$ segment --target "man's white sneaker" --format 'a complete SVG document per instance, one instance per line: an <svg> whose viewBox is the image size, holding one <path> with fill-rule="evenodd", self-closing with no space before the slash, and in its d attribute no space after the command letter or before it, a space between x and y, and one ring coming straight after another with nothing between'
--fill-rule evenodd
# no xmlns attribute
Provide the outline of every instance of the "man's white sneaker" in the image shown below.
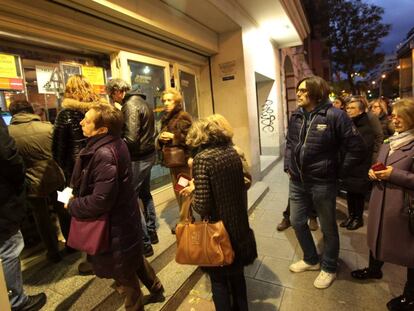
<svg viewBox="0 0 414 311"><path fill-rule="evenodd" d="M301 260L297 262L292 264L289 266L289 270L296 273L300 272L309 271L315 271L320 269L320 264L318 263L314 265L307 264L305 261Z"/></svg>
<svg viewBox="0 0 414 311"><path fill-rule="evenodd" d="M327 288L333 283L336 278L336 273L331 273L321 270L321 271L318 276L315 280L314 282L314 286L319 289L323 289Z"/></svg>

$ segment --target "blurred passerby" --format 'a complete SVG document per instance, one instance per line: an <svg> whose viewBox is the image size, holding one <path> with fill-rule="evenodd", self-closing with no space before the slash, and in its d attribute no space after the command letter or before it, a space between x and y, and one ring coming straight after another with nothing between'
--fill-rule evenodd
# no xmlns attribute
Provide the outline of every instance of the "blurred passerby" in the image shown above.
<svg viewBox="0 0 414 311"><path fill-rule="evenodd" d="M341 110L345 110L345 103L343 98L339 96L337 97L336 97L332 103L332 105L336 108Z"/></svg>
<svg viewBox="0 0 414 311"><path fill-rule="evenodd" d="M367 174L372 164L377 160L373 158L374 145L376 137L382 135L382 130L379 134L374 131L380 129L372 127L365 110L365 105L356 97L352 96L346 99L346 110L348 115L352 120L354 124L361 136L366 146L367 152L361 162L357 165L351 167L346 176L342 180L342 188L346 190L347 192L348 218L339 224L341 227L345 227L349 230L355 230L363 226L363 213L365 201L364 199L370 188L370 182Z"/></svg>
<svg viewBox="0 0 414 311"><path fill-rule="evenodd" d="M193 163L193 174L195 187L194 194L193 208L203 219L207 217L213 221L222 220L230 238L235 255L234 261L230 266L202 268L209 274L215 307L217 311L232 310L248 310L246 283L244 275L244 266L251 264L257 256L257 252L254 234L249 225L247 210L247 192L244 180L243 167L239 156L233 146L231 134L219 127L217 123L205 120L199 120L194 122L187 136L186 143L197 150Z"/></svg>
<svg viewBox="0 0 414 311"><path fill-rule="evenodd" d="M144 95L136 89L132 90L130 86L124 81L120 79L113 79L107 83L107 91L113 102L118 102L122 106L121 110L124 117L124 123L123 138L127 145L131 156L134 188L137 195L142 201L144 209L142 220L144 251L146 257L152 256L154 252L151 244L155 244L159 242L156 230L156 215L154 203L150 190L151 174L151 170L156 160L154 115L146 101Z"/></svg>
<svg viewBox="0 0 414 311"><path fill-rule="evenodd" d="M329 287L336 278L337 263L339 252L339 239L336 221L336 181L340 172L344 175L353 166L359 163L361 158L365 151L362 139L344 111L334 108L328 100L328 96L330 89L326 81L316 76L311 76L300 81L297 86L298 109L292 114L289 124L285 154L284 170L290 176L289 193L292 226L304 254L303 259L293 264L288 268L293 272L301 272L323 268L314 282L314 286L321 289ZM319 218L324 241L324 250L322 255L321 266L314 241L307 223L311 201ZM339 150L346 150L345 156L341 164L339 162Z"/></svg>
<svg viewBox="0 0 414 311"><path fill-rule="evenodd" d="M86 147L82 149L76 162L72 178L74 196L69 201L67 206L72 216L78 219L96 219L106 214L108 218L109 234L109 249L95 255L88 255L88 259L92 264L94 272L98 277L114 279L120 289L125 295L125 310L144 310L142 296L138 276L151 293L156 294L164 290L154 271L142 254L142 232L137 200L132 183L132 175L130 158L128 149L125 143L121 138L123 123L122 113L111 105L102 103L92 106L81 122L84 137L88 137Z"/></svg>
<svg viewBox="0 0 414 311"><path fill-rule="evenodd" d="M403 99L393 104L392 121L397 135L391 136L388 143L382 145L378 159L387 169L376 171L369 169L369 177L373 182L373 188L369 204L369 211L367 231L368 244L370 251L369 264L367 268L352 271L352 277L361 280L382 278L382 267L384 262L387 262L407 267L407 279L403 294L390 300L387 304L388 310L414 310L414 236L409 227L411 214L408 210L413 203L414 177L414 101L410 99Z"/></svg>
<svg viewBox="0 0 414 311"><path fill-rule="evenodd" d="M18 152L14 141L9 135L6 124L0 115L0 163L1 167L0 174L0 257L4 273L10 304L13 310L27 310L36 311L41 309L46 304L46 295L42 293L28 297L24 292L23 287L21 268L19 256L24 247L24 243L22 235L20 231L20 226L25 216L25 174L24 161Z"/></svg>
<svg viewBox="0 0 414 311"><path fill-rule="evenodd" d="M190 156L190 149L186 146L185 141L188 131L192 123L192 116L183 110L182 95L177 90L170 88L163 92L162 97L162 101L164 104L164 114L161 120L161 130L157 138L157 146L161 153L164 147L175 147L183 149L187 161ZM179 174L184 174L190 177L190 169L186 160L182 166L169 168L173 185L177 183ZM184 220L185 216L181 207L183 202L187 198L185 198L175 191L176 198L179 205L180 213L180 221ZM172 233L175 234L175 228L172 228Z"/></svg>
<svg viewBox="0 0 414 311"><path fill-rule="evenodd" d="M394 134L394 131L391 120L389 117L387 104L384 100L380 99L375 99L369 103L369 110L379 118L382 127L383 135L383 139L387 139Z"/></svg>
<svg viewBox="0 0 414 311"><path fill-rule="evenodd" d="M53 204L58 215L62 233L67 241L70 224L70 216L61 203L56 201L56 190L63 190L65 183L64 176L62 171L52 157L52 139L53 125L47 121L42 121L38 115L34 114L34 110L31 104L25 100L11 102L9 109L13 116L9 128L9 132L16 142L17 147L20 154L23 158L26 166L26 178L30 182L27 190L28 198L36 224L38 231L47 250L47 259L53 262L57 262L62 259L59 253L57 236L49 212L49 202Z"/></svg>

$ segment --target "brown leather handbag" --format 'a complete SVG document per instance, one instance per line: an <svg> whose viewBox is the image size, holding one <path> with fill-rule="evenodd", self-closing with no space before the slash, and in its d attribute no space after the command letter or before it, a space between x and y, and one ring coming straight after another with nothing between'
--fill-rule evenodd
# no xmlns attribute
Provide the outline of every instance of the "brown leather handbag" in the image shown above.
<svg viewBox="0 0 414 311"><path fill-rule="evenodd" d="M229 236L222 221L212 222L207 221L207 220L195 222L189 220L191 207L189 207L186 221L182 223L177 224L176 228L177 250L175 259L177 263L182 264L205 266L223 266L232 264L234 260L234 253ZM191 200L187 200L189 205L191 204Z"/></svg>
<svg viewBox="0 0 414 311"><path fill-rule="evenodd" d="M175 146L164 146L162 150L163 158L163 165L169 168L186 166L187 164L185 153L183 149L179 147Z"/></svg>

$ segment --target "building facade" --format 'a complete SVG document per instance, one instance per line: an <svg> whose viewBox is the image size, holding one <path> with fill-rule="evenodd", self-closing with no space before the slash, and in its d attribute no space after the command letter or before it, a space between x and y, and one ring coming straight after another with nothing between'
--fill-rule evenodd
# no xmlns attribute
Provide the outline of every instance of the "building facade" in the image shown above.
<svg viewBox="0 0 414 311"><path fill-rule="evenodd" d="M196 1L174 0L99 0L91 1L73 0L33 1L24 0L18 1L4 0L0 8L0 106L6 111L10 100L18 96L27 97L45 118L52 120L59 110L63 87L67 78L72 74L79 73L86 75L94 85L97 91L104 96L104 85L108 79L118 77L124 79L144 91L158 121L160 117L162 107L160 96L165 88L172 86L182 91L185 101L185 109L196 118L218 113L224 115L235 128L235 143L243 149L250 164L254 180L261 180L265 167L279 156L283 149L286 120L286 72L285 68L286 56L281 49L302 44L309 33L309 28L300 0L258 0L253 2L246 0L200 0ZM156 202L165 202L173 198L167 170L158 165L153 170L153 188Z"/></svg>

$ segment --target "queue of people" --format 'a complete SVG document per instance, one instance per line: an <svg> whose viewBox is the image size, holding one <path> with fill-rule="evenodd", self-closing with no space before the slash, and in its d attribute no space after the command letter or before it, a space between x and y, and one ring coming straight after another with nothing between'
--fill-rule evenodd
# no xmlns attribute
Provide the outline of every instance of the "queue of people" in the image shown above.
<svg viewBox="0 0 414 311"><path fill-rule="evenodd" d="M144 95L121 79L113 79L106 85L111 104L95 94L91 85L83 76L75 75L68 79L62 108L54 125L39 120L28 101L14 101L10 107L13 118L8 130L2 123L0 159L6 169L1 171L0 250L12 310L39 310L47 302L44 293L32 296L24 295L18 256L24 246L19 226L24 217L26 202L31 207L50 261L57 262L62 259L49 213L49 206L53 206L59 217L60 226L65 240L77 239L76 249L87 252L87 259L78 266L79 273L115 280L117 292L124 294L126 310L144 310L144 304L164 300L164 287L146 258L154 254L152 244L159 243L156 212L150 189L151 169L156 162L157 151L161 154L162 164L169 169L174 186L182 175L189 179L188 186L175 193L179 209L177 216L179 222L192 221L197 217L211 221L222 221L228 233L234 255L233 263L223 266L201 267L209 275L216 310L248 310L247 292L244 269L258 257L254 233L249 224L247 209L247 190L253 182L243 151L233 143L234 130L223 116L216 114L196 121L185 111L181 94L174 89L168 89L160 96L165 110L157 133L154 117ZM304 257L288 267L291 272L320 271L313 284L318 289L329 288L337 277L339 250L339 234L336 216L336 195L339 186L347 191L348 217L339 225L353 231L364 225L363 214L366 196L372 190L369 206L368 224L369 266L352 272L352 277L359 280L382 278L382 263L389 262L407 267L407 281L403 294L387 303L388 310L412 310L414 306L414 281L412 245L414 230L413 181L414 163L414 101L402 99L393 104L391 117L385 101L377 100L369 104L363 96L352 96L333 105L328 98L330 87L321 77L311 76L300 81L297 86L298 109L291 115L286 140L284 171L289 175L289 200L279 232L292 226ZM320 258L310 231L318 229L318 219L323 236L324 248ZM61 190L66 186L72 187L72 197L64 204L57 201L56 190ZM93 234L87 240L78 230L79 223L87 223ZM145 302L140 288L140 280L147 288L151 296ZM65 251L74 252L73 245L68 243ZM401 243L393 243L397 238Z"/></svg>

